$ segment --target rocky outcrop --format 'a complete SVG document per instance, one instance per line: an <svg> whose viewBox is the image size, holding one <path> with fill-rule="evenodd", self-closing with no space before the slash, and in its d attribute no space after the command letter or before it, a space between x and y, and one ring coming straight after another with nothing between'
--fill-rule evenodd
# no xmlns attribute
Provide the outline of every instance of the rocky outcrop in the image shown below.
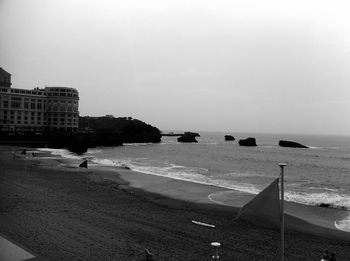
<svg viewBox="0 0 350 261"><path fill-rule="evenodd" d="M71 140L70 141L66 141L67 143L67 145L62 144L55 147L67 147L70 151L79 154L81 154L86 153L89 147L89 143L90 143L88 138L86 135L82 135L76 134L76 135L69 137L66 138Z"/></svg>
<svg viewBox="0 0 350 261"><path fill-rule="evenodd" d="M143 122L139 120L128 117L116 118L109 116L104 117L79 117L79 128L87 128L92 129L95 135L97 136L95 141L97 146L107 146L110 142L110 146L116 146L113 144L124 143L156 143L161 141L161 133L157 128Z"/></svg>
<svg viewBox="0 0 350 261"><path fill-rule="evenodd" d="M196 140L197 134L199 137L199 134L198 133L184 132L186 133L182 135L178 138L177 139L178 142L191 143L197 143L198 141Z"/></svg>
<svg viewBox="0 0 350 261"><path fill-rule="evenodd" d="M225 136L225 141L233 141L236 139L231 135L225 135L224 138Z"/></svg>
<svg viewBox="0 0 350 261"><path fill-rule="evenodd" d="M108 116L109 117L79 117L79 133L56 132L44 133L40 135L37 135L33 133L28 133L24 135L13 135L5 134L0 132L0 143L13 144L34 147L44 147L60 149L61 148L66 148L73 152L80 154L85 153L90 148L98 146L120 146L124 143L155 143L161 141L161 135L159 129L143 122L130 117L126 118L116 118Z"/></svg>
<svg viewBox="0 0 350 261"><path fill-rule="evenodd" d="M283 140L280 140L279 142L279 146L283 147L298 148L310 148L306 146L296 142Z"/></svg>
<svg viewBox="0 0 350 261"><path fill-rule="evenodd" d="M239 140L239 145L242 146L249 146L254 147L252 146L257 146L256 141L256 139L251 137L250 137L246 139L243 139Z"/></svg>
<svg viewBox="0 0 350 261"><path fill-rule="evenodd" d="M195 132L184 132L184 135L188 136L199 137L200 137L200 134Z"/></svg>

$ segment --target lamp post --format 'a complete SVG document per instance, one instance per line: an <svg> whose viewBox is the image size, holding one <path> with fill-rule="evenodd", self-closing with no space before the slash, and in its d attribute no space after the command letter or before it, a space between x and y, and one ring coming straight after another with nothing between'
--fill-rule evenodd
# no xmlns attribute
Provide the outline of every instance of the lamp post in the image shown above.
<svg viewBox="0 0 350 261"><path fill-rule="evenodd" d="M219 259L218 248L222 245L218 242L213 242L212 241L211 246L214 247L215 251L214 255L212 256L212 260L217 260Z"/></svg>

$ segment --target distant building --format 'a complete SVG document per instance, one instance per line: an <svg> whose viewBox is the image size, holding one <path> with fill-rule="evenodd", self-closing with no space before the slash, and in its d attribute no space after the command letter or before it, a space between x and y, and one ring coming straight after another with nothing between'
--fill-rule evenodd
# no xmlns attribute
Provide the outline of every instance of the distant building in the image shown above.
<svg viewBox="0 0 350 261"><path fill-rule="evenodd" d="M31 90L23 89L11 88L11 75L0 67L0 131L5 132L27 133L62 132L77 132L78 128L79 112L78 107L79 95L77 89L66 87L45 87L44 89L36 88Z"/></svg>

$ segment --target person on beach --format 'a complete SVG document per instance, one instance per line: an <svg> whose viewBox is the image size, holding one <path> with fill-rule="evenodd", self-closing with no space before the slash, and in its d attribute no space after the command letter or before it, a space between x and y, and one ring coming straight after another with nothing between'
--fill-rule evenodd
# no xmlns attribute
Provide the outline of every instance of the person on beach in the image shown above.
<svg viewBox="0 0 350 261"><path fill-rule="evenodd" d="M329 261L329 254L327 249L325 250L324 251L321 261Z"/></svg>

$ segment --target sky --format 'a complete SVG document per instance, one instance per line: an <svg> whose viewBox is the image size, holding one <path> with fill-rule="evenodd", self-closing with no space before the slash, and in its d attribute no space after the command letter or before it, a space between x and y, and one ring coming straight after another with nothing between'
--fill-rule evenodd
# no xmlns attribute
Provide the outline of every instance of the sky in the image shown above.
<svg viewBox="0 0 350 261"><path fill-rule="evenodd" d="M284 133L303 134L350 135L350 1L296 0L291 1L253 0L231 1L183 0L98 0L0 0L0 66L12 74L12 87L28 89L49 86L66 86L76 88L80 96L79 109L80 115L100 116L112 113L115 117L132 116L164 130Z"/></svg>

